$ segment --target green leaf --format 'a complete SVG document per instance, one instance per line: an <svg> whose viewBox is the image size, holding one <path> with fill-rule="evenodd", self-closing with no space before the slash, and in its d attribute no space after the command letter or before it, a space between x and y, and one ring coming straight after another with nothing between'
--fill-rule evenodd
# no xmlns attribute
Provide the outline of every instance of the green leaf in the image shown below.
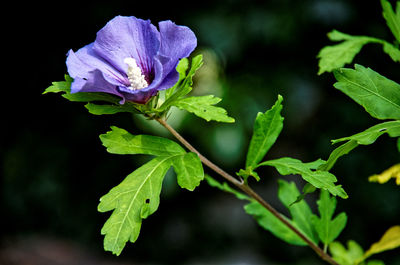
<svg viewBox="0 0 400 265"><path fill-rule="evenodd" d="M161 188L163 179L167 171L172 164L171 157L157 157L136 170L125 178L120 184L112 189L100 199L100 203L98 206L98 212L105 212L113 210L111 217L105 222L100 234L105 235L104 242L104 246L105 250L110 251L114 254L119 255L123 249L127 241L134 242L137 240L141 227L142 219L146 218L157 210L159 204Z"/></svg>
<svg viewBox="0 0 400 265"><path fill-rule="evenodd" d="M175 171L177 175L177 181L180 187L193 191L200 183L204 178L204 173L203 169L202 164L197 154L191 152L183 155L177 156L171 160Z"/></svg>
<svg viewBox="0 0 400 265"><path fill-rule="evenodd" d="M397 6L396 15L394 12L390 3L386 0L381 0L381 4L383 9L383 16L385 19L388 26L399 43L400 41L400 6L399 2L397 2Z"/></svg>
<svg viewBox="0 0 400 265"><path fill-rule="evenodd" d="M124 112L134 113L136 114L140 113L139 111L135 109L132 105L125 103L127 104L121 105L102 105L91 103L89 103L84 106L88 109L89 113L96 115L113 114Z"/></svg>
<svg viewBox="0 0 400 265"><path fill-rule="evenodd" d="M165 138L147 135L133 135L123 129L113 126L112 126L110 131L105 134L100 135L100 138L103 144L107 149L108 152L115 154L146 154L150 155L161 156L182 155L186 153L184 149L178 144L170 140Z"/></svg>
<svg viewBox="0 0 400 265"><path fill-rule="evenodd" d="M241 200L246 200L251 201L252 199L246 195L236 190L231 187L225 182L221 183L216 180L210 176L206 174L205 178L208 184L209 185L222 191L233 194L235 197Z"/></svg>
<svg viewBox="0 0 400 265"><path fill-rule="evenodd" d="M303 164L307 167L311 169L312 169L316 170L317 169L322 165L327 162L322 159L318 159L315 161L304 163Z"/></svg>
<svg viewBox="0 0 400 265"><path fill-rule="evenodd" d="M351 140L347 142L334 149L330 155L327 161L319 167L318 166L318 170L327 171L329 171L334 165L338 159L339 158L342 156L347 154L352 150L358 146L358 145L357 141L353 140Z"/></svg>
<svg viewBox="0 0 400 265"><path fill-rule="evenodd" d="M240 169L238 173L235 173L239 176L243 178L245 183L249 182L248 181L248 177L252 176L257 181L261 180L257 172L253 171L252 167L247 167L246 170Z"/></svg>
<svg viewBox="0 0 400 265"><path fill-rule="evenodd" d="M297 198L291 205L295 204L303 200L307 194L310 194L316 191L317 188L311 184L310 183L306 183L303 188L302 190L302 194L300 194Z"/></svg>
<svg viewBox="0 0 400 265"><path fill-rule="evenodd" d="M339 263L341 265L354 265L358 264L358 261L363 258L364 251L355 241L351 240L347 242L348 249L345 248L341 243L337 242L332 242L329 246L329 250L332 255L333 259Z"/></svg>
<svg viewBox="0 0 400 265"><path fill-rule="evenodd" d="M191 65L191 67L184 80L183 88L184 87L191 87L193 84L193 77L198 69L203 65L203 56L200 54L192 58ZM178 70L179 72L179 69Z"/></svg>
<svg viewBox="0 0 400 265"><path fill-rule="evenodd" d="M186 73L188 68L189 68L189 62L188 58L182 58L179 62L176 68L176 69L179 74L179 79L177 83L171 88L166 90L166 99L168 99L175 91L178 86L179 88L179 86L186 77Z"/></svg>
<svg viewBox="0 0 400 265"><path fill-rule="evenodd" d="M383 51L389 55L393 61L400 62L400 51L396 47L384 40L376 38L365 36L355 36L343 33L336 30L334 30L328 33L329 39L333 41L343 41L340 43L335 45L323 47L317 56L319 59L319 75L325 72L330 72L352 62L354 58L360 51L364 45L371 43L375 43L383 45Z"/></svg>
<svg viewBox="0 0 400 265"><path fill-rule="evenodd" d="M344 141L350 141L352 140L356 142L361 145L368 145L374 143L377 139L377 138L386 133L391 137L399 137L400 135L400 121L391 121L387 122L384 122L373 126L364 131L348 137L344 137L339 139L333 140L332 141L333 144Z"/></svg>
<svg viewBox="0 0 400 265"><path fill-rule="evenodd" d="M331 194L335 196L339 196L343 198L348 198L348 196L341 186L333 184L337 181L335 176L327 171L313 170L311 166L316 166L318 165L304 163L300 160L287 157L278 159L266 161L258 165L261 166L272 166L276 168L280 174L285 175L296 174L300 174L304 180L316 187L322 189L328 190Z"/></svg>
<svg viewBox="0 0 400 265"><path fill-rule="evenodd" d="M52 82L52 85L46 89L43 93L44 94L49 93L68 92L69 94L71 84L73 80L67 75L65 75L65 81L56 82Z"/></svg>
<svg viewBox="0 0 400 265"><path fill-rule="evenodd" d="M72 84L73 80L69 75L65 75L65 81L55 82L43 92L43 94L50 93L56 93L63 92L62 96L67 99L74 102L81 102L102 101L109 102L117 104L120 100L119 98L110 94L98 92L82 92L70 94L71 82Z"/></svg>
<svg viewBox="0 0 400 265"><path fill-rule="evenodd" d="M383 251L389 250L400 246L400 226L395 226L387 230L379 242L373 244L369 250L364 253L364 251L356 242L352 240L348 241L348 250L342 244L338 242L334 242L329 245L329 249L335 261L336 261L342 265L351 265L366 264L362 262L373 254L379 253ZM382 261L375 260L367 261L367 265L385 265Z"/></svg>
<svg viewBox="0 0 400 265"><path fill-rule="evenodd" d="M290 244L301 246L306 246L307 244L296 234L286 226L276 217L257 202L254 201L249 204L247 204L244 208L247 214L252 215L260 226L282 240ZM292 221L288 220L290 223ZM287 219L286 217L283 218Z"/></svg>
<svg viewBox="0 0 400 265"><path fill-rule="evenodd" d="M163 112L167 110L172 106L175 106L183 110L186 110L208 121L213 120L223 122L234 122L234 119L228 116L226 110L222 108L213 106L222 100L211 95L196 97L190 97L184 98L192 89L194 73L203 65L202 55L198 55L192 59L191 66L187 74L186 73L188 66L188 60L183 60L178 64L177 69L180 75L180 78L177 84L166 92L165 97L166 97L164 103L156 111Z"/></svg>
<svg viewBox="0 0 400 265"><path fill-rule="evenodd" d="M178 99L171 104L181 109L192 113L199 117L204 119L208 121L214 120L215 121L231 123L235 121L235 120L227 115L227 111L221 107L217 107L213 106L221 101L221 99L212 95L208 95L206 96L190 97Z"/></svg>
<svg viewBox="0 0 400 265"><path fill-rule="evenodd" d="M280 180L279 183L279 198L284 205L288 208L292 216L291 220L282 215L282 217L288 220L288 222L292 224L311 240L317 243L316 235L310 223L310 219L312 214L309 207L305 201L300 202L290 207L290 205L300 193L297 189L295 184ZM277 237L290 244L302 246L308 245L296 234L285 225L276 217L257 202L253 201L245 206L245 211L254 217L260 226L269 231Z"/></svg>
<svg viewBox="0 0 400 265"><path fill-rule="evenodd" d="M307 203L303 200L295 204L293 204L297 199L300 194L294 182L289 183L289 182L282 180L278 180L279 188L278 192L278 196L280 200L288 209L292 217L293 224L298 228L312 241L317 244L319 240L316 232L311 222L310 221L313 215L311 210Z"/></svg>
<svg viewBox="0 0 400 265"><path fill-rule="evenodd" d="M363 36L352 36L335 30L327 34L329 38L334 41L340 41L344 40L343 42L332 46L327 46L322 49L316 57L320 59L319 62L319 75L325 72L330 72L352 62L354 58L360 51L364 45L370 42L374 41L374 39L369 37Z"/></svg>
<svg viewBox="0 0 400 265"><path fill-rule="evenodd" d="M159 197L161 190L162 181L168 169L173 166L177 175L178 184L182 187L192 191L196 188L204 177L202 164L196 153L186 153L182 147L173 141L159 137L144 135L133 135L122 129L112 126L110 131L105 134L99 135L101 140L108 152L116 154L144 154L158 156L139 168L132 173L120 184L111 190L109 193L102 197L98 209L101 212L115 210L102 229L102 234L105 235L104 248L118 255L120 254L127 241L135 242L139 234L142 220L146 218L157 210L159 203Z"/></svg>
<svg viewBox="0 0 400 265"><path fill-rule="evenodd" d="M281 103L283 99L282 96L278 95L278 99L272 108L264 113L258 113L254 124L253 134L250 143L246 159L246 168L250 167L254 167L261 161L277 139L283 127L283 122L284 118L280 114L282 107Z"/></svg>
<svg viewBox="0 0 400 265"><path fill-rule="evenodd" d="M171 107L176 100L178 100L188 94L192 89L193 81L193 77L198 69L203 65L203 58L201 54L194 57L191 62L191 66L188 72L186 71L189 67L187 58L182 59L178 65L176 69L180 75L179 80L173 88L167 90L166 94L166 98L164 102L158 109L160 111L164 111Z"/></svg>
<svg viewBox="0 0 400 265"><path fill-rule="evenodd" d="M247 214L252 215L260 226L282 240L290 244L301 246L306 246L307 244L296 234L286 226L277 218L273 214L268 211L261 205L257 202L254 202L247 204L244 208ZM287 219L286 217L283 218ZM291 222L290 220L287 221Z"/></svg>
<svg viewBox="0 0 400 265"><path fill-rule="evenodd" d="M335 211L336 205L336 200L334 197L330 197L329 193L327 191L321 190L320 199L317 201L320 218L314 215L311 220L318 234L319 238L326 246L336 239L344 228L347 221L347 217L345 213L341 213L333 219L333 215Z"/></svg>
<svg viewBox="0 0 400 265"><path fill-rule="evenodd" d="M392 59L392 60L396 62L400 62L400 50L391 44L390 43L384 42L383 45L383 51L389 55Z"/></svg>
<svg viewBox="0 0 400 265"><path fill-rule="evenodd" d="M367 112L373 117L379 119L400 119L400 85L382 76L371 69L356 64L354 69L343 68L334 72L337 81L334 86L350 97L359 104L364 107Z"/></svg>
<svg viewBox="0 0 400 265"><path fill-rule="evenodd" d="M73 102L86 102L101 101L113 103L115 104L119 104L120 98L116 96L110 94L99 92L85 92L73 93L72 95L69 91L61 96ZM122 106L126 106L124 105L119 105Z"/></svg>

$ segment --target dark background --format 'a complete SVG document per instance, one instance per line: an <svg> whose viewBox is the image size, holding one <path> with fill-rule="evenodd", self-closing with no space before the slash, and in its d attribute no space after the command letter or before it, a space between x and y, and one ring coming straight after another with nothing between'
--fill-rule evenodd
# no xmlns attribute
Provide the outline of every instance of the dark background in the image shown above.
<svg viewBox="0 0 400 265"><path fill-rule="evenodd" d="M157 22L168 19L191 28L198 37L198 53L204 53L205 64L198 75L193 93L218 95L224 99L221 104L237 121L233 124L208 123L178 110L169 121L205 155L232 174L242 168L256 113L270 108L279 94L283 95L285 124L282 134L267 156L271 158L289 156L306 161L327 157L333 149L330 140L359 132L377 123L359 106L333 87L334 79L328 72L319 77L316 56L322 47L331 44L325 34L334 28L350 34L376 36L390 41L394 39L383 20L379 1L312 0L285 0L263 1L229 0L188 2L170 1L159 2L114 0L105 2L55 2L15 3L3 7L2 32L4 67L2 95L2 125L0 142L2 235L0 239L0 264L321 264L311 249L287 245L257 226L253 219L243 212L243 203L230 195L211 188L204 183L192 193L177 188L172 172L166 177L159 210L143 223L140 237L135 244L128 243L119 258L103 251L100 230L110 213L97 213L98 199L144 161L141 156L121 156L108 154L97 136L107 131L110 125L122 127L133 133L145 133L170 137L164 129L125 114L110 116L93 116L79 103L72 103L55 94L40 95L52 82L64 80L66 52L70 49L76 50L94 40L96 32L116 15L132 15ZM343 243L353 238L366 249L380 238L386 229L400 222L400 189L392 182L382 185L367 182L368 176L380 172L399 161L394 139L382 135L373 146L361 146L339 161L332 170L351 197L347 200L338 199L338 210L348 213L348 225L339 239ZM355 61L399 82L399 66L383 53L381 46L372 44L365 47ZM286 213L276 197L278 175L272 168L259 171L263 181L252 185L274 206ZM400 264L399 251L395 250L375 256L391 264ZM300 189L305 184L296 176L288 176L286 180L296 180ZM313 194L307 199L315 209L315 198Z"/></svg>

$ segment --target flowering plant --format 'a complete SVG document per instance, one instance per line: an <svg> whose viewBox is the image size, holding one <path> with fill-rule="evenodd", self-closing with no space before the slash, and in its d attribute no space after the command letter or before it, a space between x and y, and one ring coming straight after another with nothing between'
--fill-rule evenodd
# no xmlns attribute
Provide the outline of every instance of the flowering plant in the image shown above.
<svg viewBox="0 0 400 265"><path fill-rule="evenodd" d="M84 92L104 92L122 97L121 104L126 100L138 103L145 103L159 91L172 87L179 80L179 75L175 68L181 58L188 57L197 45L197 40L194 34L189 28L175 25L172 21L163 21L159 23L159 31L148 21L131 17L118 16L110 21L98 33L95 41L75 52L69 50L67 61L68 73L74 80L71 85L71 93Z"/></svg>
<svg viewBox="0 0 400 265"><path fill-rule="evenodd" d="M367 260L371 255L400 246L400 226L393 226L383 235L382 239L365 251L354 241L349 241L347 250L341 243L335 241L347 224L347 216L344 212L334 215L338 198L347 199L349 195L330 171L338 159L360 145L370 145L383 134L397 138L400 152L400 85L368 68L358 65L353 69L343 67L346 63L350 63L365 43L373 42L382 44L385 52L395 61L400 62L400 51L397 46L400 41L400 1L395 14L387 0L382 0L383 14L397 41L393 44L386 41L364 36L353 36L334 31L329 34L331 40L344 42L326 47L319 52L320 64L320 73L333 71L337 82L333 85L363 107L373 117L385 121L357 134L331 141L342 144L333 151L327 160L319 159L306 163L294 158L286 157L265 161L266 155L281 133L284 119L281 114L283 97L279 95L274 105L264 113L257 113L244 168L239 170L236 177L230 175L206 158L166 122L172 106L190 112L205 120L230 123L235 121L223 108L214 106L222 100L212 95L200 96L188 96L192 89L194 73L203 65L201 54L188 59L197 44L196 36L189 28L177 25L170 21L161 21L157 28L148 21L130 17L116 17L97 33L96 41L76 51L69 51L66 63L69 75L61 82L54 82L45 92L62 92L64 97L72 101L87 102L85 106L92 114L98 115L125 112L141 115L156 121L166 128L181 144L162 137L147 135L134 135L123 129L114 126L99 138L111 154L150 155L154 158L136 169L119 184L102 197L98 206L100 212L113 212L102 228L105 249L119 256L127 242L134 242L138 239L142 221L156 211L159 205L163 179L167 171L172 167L176 173L178 185L182 188L192 191L205 179L209 185L234 195L239 199L248 201L244 208L246 213L253 216L259 225L287 243L302 246L308 246L329 264L353 265L358 264L383 264L383 262ZM264 166L274 167L281 175L299 175L305 182L303 192L299 191L295 183L279 180L278 198L289 211L290 217L281 214L250 187L250 180L262 180L256 170ZM371 181L387 182L392 177L400 184L399 165L395 165L383 173L371 177ZM317 190L321 191L317 203L318 213L314 214L304 197ZM204 173L203 165L222 177L227 182L220 182Z"/></svg>

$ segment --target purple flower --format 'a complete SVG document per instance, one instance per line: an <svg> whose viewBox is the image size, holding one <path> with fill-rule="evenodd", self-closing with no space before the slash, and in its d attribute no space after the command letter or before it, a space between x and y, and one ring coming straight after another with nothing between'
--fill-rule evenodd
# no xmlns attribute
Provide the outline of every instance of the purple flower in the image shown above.
<svg viewBox="0 0 400 265"><path fill-rule="evenodd" d="M175 68L181 58L188 57L197 45L196 35L186 26L178 26L170 21L159 21L159 30L149 21L130 17L117 16L106 24L97 34L96 41L74 52L70 49L66 62L69 74L74 80L71 86L71 93L82 92L103 92L113 94L122 98L121 105L125 100L140 103L145 103L160 90L169 89L179 80L179 75Z"/></svg>

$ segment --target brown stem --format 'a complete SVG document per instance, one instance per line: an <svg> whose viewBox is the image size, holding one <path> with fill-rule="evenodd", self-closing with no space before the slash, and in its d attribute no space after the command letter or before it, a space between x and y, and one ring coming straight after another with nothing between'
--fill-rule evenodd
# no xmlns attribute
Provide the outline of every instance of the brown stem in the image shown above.
<svg viewBox="0 0 400 265"><path fill-rule="evenodd" d="M296 234L312 248L321 258L327 262L332 265L339 265L336 261L319 247L319 246L314 243L300 231L289 222L274 208L244 182L235 178L226 172L210 161L200 153L164 120L159 118L155 118L156 122L157 121L163 126L180 142L188 149L192 152L196 153L199 157L203 164L207 166L215 172L244 192L258 202L267 210L271 213L277 218L285 225Z"/></svg>

